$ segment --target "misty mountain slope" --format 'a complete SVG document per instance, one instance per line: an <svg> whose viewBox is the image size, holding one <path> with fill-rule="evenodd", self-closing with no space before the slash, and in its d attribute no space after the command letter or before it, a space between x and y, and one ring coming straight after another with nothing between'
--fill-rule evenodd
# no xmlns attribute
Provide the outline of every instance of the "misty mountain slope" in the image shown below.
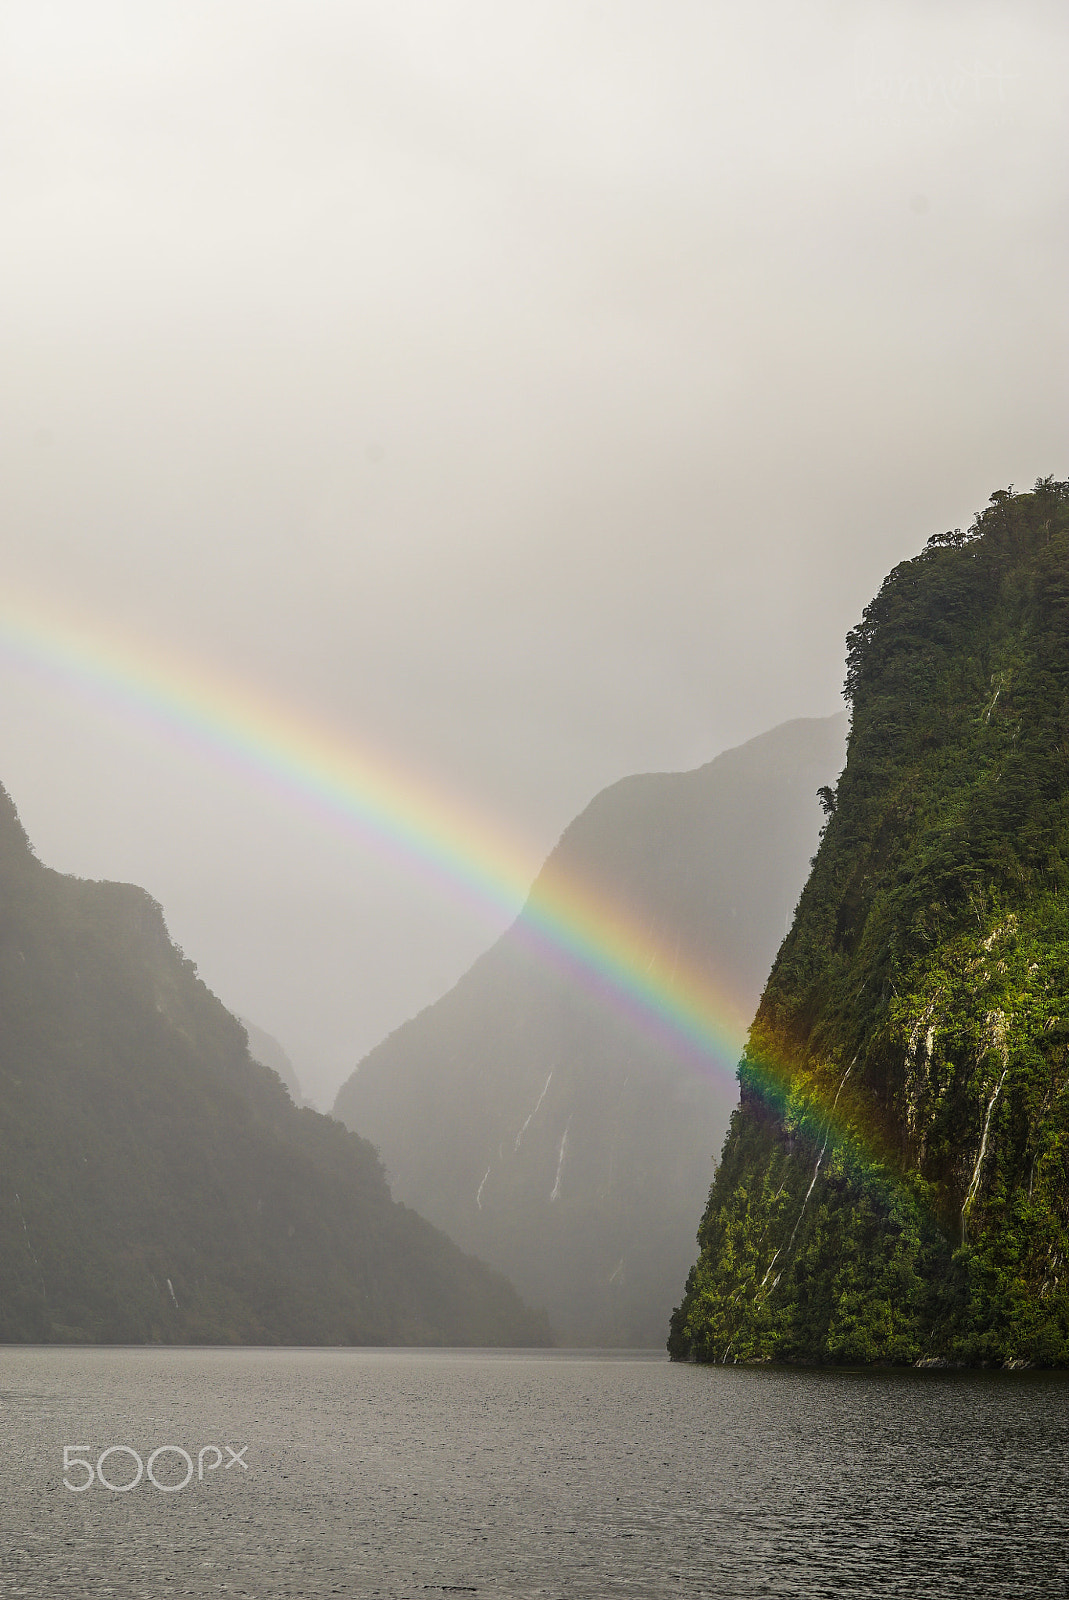
<svg viewBox="0 0 1069 1600"><path fill-rule="evenodd" d="M338 1095L334 1113L379 1145L395 1192L513 1279L527 1297L549 1309L556 1334L567 1343L647 1345L662 1344L680 1280L694 1258L694 1226L713 1174L710 1156L734 1104L733 1055L725 1071L706 1073L590 996L579 981L534 956L524 938L524 915L446 996L390 1036L366 1057ZM821 820L815 789L834 780L842 762L845 716L790 722L690 773L631 776L603 791L567 829L531 893L554 883L577 885L624 910L645 929L659 970L690 960L734 1003L738 1048L808 868Z"/></svg>
<svg viewBox="0 0 1069 1600"><path fill-rule="evenodd" d="M968 532L935 537L920 556L895 567L849 640L847 686L853 709L848 759L810 880L767 985L740 1070L742 1091L701 1228L702 1253L672 1327L672 1353L701 1359L1069 1364L1069 622L1069 485L1047 479L1025 496L999 490Z"/></svg>
<svg viewBox="0 0 1069 1600"><path fill-rule="evenodd" d="M303 1094L295 1068L288 1054L278 1040L245 1017L238 1017L248 1037L248 1048L253 1060L270 1069L279 1077L297 1106L303 1104Z"/></svg>
<svg viewBox="0 0 1069 1600"><path fill-rule="evenodd" d="M332 1119L294 1107L276 1074L250 1058L244 1029L208 991L169 939L160 907L134 885L79 881L48 870L33 855L8 796L0 789L0 1341L380 1343L544 1343L545 1320L527 1311L509 1284L391 1198L375 1150Z"/></svg>

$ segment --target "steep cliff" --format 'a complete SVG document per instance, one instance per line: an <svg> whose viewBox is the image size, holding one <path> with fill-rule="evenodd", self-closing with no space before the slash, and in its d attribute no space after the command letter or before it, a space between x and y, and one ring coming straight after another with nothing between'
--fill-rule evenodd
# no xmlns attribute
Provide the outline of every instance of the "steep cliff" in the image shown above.
<svg viewBox="0 0 1069 1600"><path fill-rule="evenodd" d="M295 1107L275 1073L250 1058L245 1031L196 977L194 967L170 941L159 905L134 885L80 881L48 870L33 855L8 796L0 789L0 1341L324 1343L541 1343L549 1339L545 1319L528 1311L509 1284L391 1197L373 1147L329 1118Z"/></svg>
<svg viewBox="0 0 1069 1600"><path fill-rule="evenodd" d="M736 1101L733 1082L704 1072L592 995L580 974L550 963L525 935L527 912L445 997L378 1045L339 1093L334 1112L379 1145L395 1192L471 1250L509 1274L528 1298L547 1307L559 1339L568 1344L658 1345L693 1251L693 1221L708 1190L713 1149ZM567 829L532 890L532 900L577 886L645 931L651 962L667 974L688 965L712 976L739 1009L737 1052L769 964L786 929L817 840L820 815L814 792L841 770L846 718L841 716L787 723L691 772L635 775L605 789Z"/></svg>
<svg viewBox="0 0 1069 1600"><path fill-rule="evenodd" d="M793 926L772 969L740 1068L741 1104L733 1118L699 1234L701 1253L672 1326L669 1348L677 1358L1063 1364L1069 1356L1069 485L1047 479L1025 496L999 490L968 531L935 536L921 555L894 569L849 641L847 693L853 708L848 758Z"/></svg>

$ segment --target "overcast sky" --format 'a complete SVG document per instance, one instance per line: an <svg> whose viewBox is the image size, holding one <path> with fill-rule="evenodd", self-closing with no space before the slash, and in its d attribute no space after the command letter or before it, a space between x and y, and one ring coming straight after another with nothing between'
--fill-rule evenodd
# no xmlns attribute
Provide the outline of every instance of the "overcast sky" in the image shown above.
<svg viewBox="0 0 1069 1600"><path fill-rule="evenodd" d="M6 0L0 14L0 479L3 571L18 590L297 708L518 832L534 865L598 788L631 771L687 768L787 718L838 710L845 637L888 569L939 530L966 523L995 487L1066 475L1067 14L1061 4L732 3L650 0L210 0ZM7 659L0 664L0 773L43 860L68 872L142 882L164 905L170 927L221 999L279 1037L320 1104L382 1035L450 985L499 927L444 888L193 751Z"/></svg>

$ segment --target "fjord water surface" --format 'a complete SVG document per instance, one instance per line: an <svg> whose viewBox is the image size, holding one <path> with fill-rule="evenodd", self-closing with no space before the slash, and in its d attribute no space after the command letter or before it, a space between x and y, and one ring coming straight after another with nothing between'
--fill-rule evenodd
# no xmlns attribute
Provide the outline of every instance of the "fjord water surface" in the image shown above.
<svg viewBox="0 0 1069 1600"><path fill-rule="evenodd" d="M671 1365L659 1353L23 1348L0 1349L0 1597L113 1596L381 1597L396 1600L469 1593L493 1600L791 1596L922 1597L1057 1596L1069 1590L1069 1377L1043 1374L755 1370ZM187 1472L177 1451L161 1454L132 1490L105 1489L95 1475L101 1451L126 1445L103 1461L104 1477L120 1486L164 1444L188 1452L191 1482L170 1490ZM79 1446L95 1476L85 1492L64 1487L63 1446ZM87 1469L69 1468L68 1482L87 1482Z"/></svg>

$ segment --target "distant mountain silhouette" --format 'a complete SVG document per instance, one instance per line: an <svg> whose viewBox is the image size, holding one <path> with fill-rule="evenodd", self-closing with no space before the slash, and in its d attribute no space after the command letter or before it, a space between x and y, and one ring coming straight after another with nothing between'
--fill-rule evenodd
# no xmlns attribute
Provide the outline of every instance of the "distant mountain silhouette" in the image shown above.
<svg viewBox="0 0 1069 1600"><path fill-rule="evenodd" d="M48 870L34 857L8 795L0 793L0 1341L65 1342L398 1343L507 1344L547 1342L545 1318L527 1311L510 1285L392 1198L374 1149L331 1118L295 1108L275 1073L250 1058L244 1029L209 992L168 936L161 909L143 890L127 884L82 881Z"/></svg>
<svg viewBox="0 0 1069 1600"><path fill-rule="evenodd" d="M337 1096L334 1114L380 1146L395 1193L510 1276L530 1300L548 1308L557 1336L567 1344L662 1345L681 1281L695 1257L694 1227L713 1177L712 1159L738 1094L729 1071L708 1076L592 998L576 980L540 961L523 936L524 915L445 997L393 1033L364 1059ZM788 722L692 772L631 776L603 791L567 829L537 880L577 881L641 921L665 963L683 959L707 973L736 1004L737 1052L807 873L822 818L815 790L835 781L842 765L846 717Z"/></svg>
<svg viewBox="0 0 1069 1600"><path fill-rule="evenodd" d="M305 1103L300 1083L292 1061L279 1041L245 1017L238 1018L245 1028L248 1039L249 1052L253 1059L277 1074L298 1107Z"/></svg>

